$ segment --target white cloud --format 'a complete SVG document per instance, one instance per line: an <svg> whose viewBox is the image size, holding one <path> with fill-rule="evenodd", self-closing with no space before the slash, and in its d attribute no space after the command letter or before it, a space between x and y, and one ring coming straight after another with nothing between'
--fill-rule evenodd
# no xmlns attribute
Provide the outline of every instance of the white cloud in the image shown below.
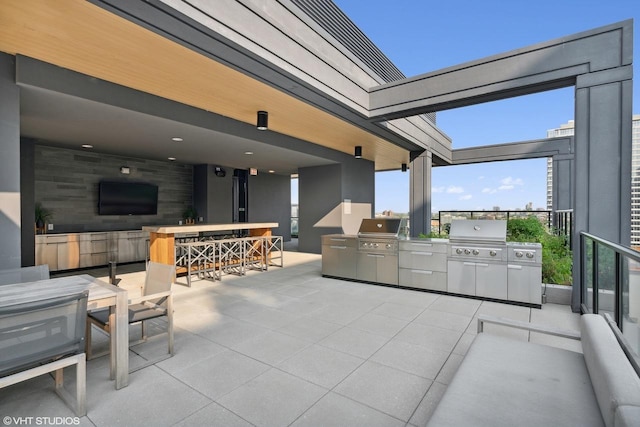
<svg viewBox="0 0 640 427"><path fill-rule="evenodd" d="M473 195L467 194L462 196L458 199L461 200L469 200L473 197L471 196Z"/></svg>
<svg viewBox="0 0 640 427"><path fill-rule="evenodd" d="M516 185L523 185L523 183L522 179L518 178L515 179L510 176L501 180L501 184L503 184L503 186L510 186L512 187L507 189L511 189Z"/></svg>
<svg viewBox="0 0 640 427"><path fill-rule="evenodd" d="M478 180L484 180L485 178L486 177L482 175L478 177Z"/></svg>
<svg viewBox="0 0 640 427"><path fill-rule="evenodd" d="M511 190L515 188L515 186L513 185L503 185L499 187L498 186L498 190L503 191L507 190Z"/></svg>
<svg viewBox="0 0 640 427"><path fill-rule="evenodd" d="M490 194L494 194L498 191L495 189L486 187L488 188L482 188L482 193Z"/></svg>
<svg viewBox="0 0 640 427"><path fill-rule="evenodd" d="M446 191L447 193L452 194L457 194L464 193L464 189L462 187L456 186L449 186Z"/></svg>
<svg viewBox="0 0 640 427"><path fill-rule="evenodd" d="M445 191L445 187L441 187L443 186L439 187L432 187L432 193L443 193Z"/></svg>

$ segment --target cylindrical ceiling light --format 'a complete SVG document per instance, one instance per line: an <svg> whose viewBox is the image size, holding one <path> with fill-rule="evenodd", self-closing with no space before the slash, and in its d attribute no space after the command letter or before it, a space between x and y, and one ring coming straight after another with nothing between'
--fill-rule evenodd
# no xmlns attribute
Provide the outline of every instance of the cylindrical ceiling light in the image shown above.
<svg viewBox="0 0 640 427"><path fill-rule="evenodd" d="M257 114L257 129L260 130L267 130L268 128L268 112L264 111L258 111Z"/></svg>
<svg viewBox="0 0 640 427"><path fill-rule="evenodd" d="M362 146L355 146L354 155L355 158L358 159L362 158Z"/></svg>
<svg viewBox="0 0 640 427"><path fill-rule="evenodd" d="M406 172L407 170L407 165L406 163L402 163L401 168L402 172Z"/></svg>

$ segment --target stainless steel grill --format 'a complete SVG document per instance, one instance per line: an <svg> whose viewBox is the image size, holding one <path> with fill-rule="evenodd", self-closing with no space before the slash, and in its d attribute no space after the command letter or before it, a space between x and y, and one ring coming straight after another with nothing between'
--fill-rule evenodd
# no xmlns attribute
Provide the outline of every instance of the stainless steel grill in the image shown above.
<svg viewBox="0 0 640 427"><path fill-rule="evenodd" d="M506 238L506 221L502 220L452 220L449 236L450 248L450 255L452 259L464 258L478 260L484 260L507 261Z"/></svg>
<svg viewBox="0 0 640 427"><path fill-rule="evenodd" d="M373 219L363 219L358 234L358 250L356 279L360 280L396 285L398 284L398 239L401 223L401 219L395 218L377 218Z"/></svg>
<svg viewBox="0 0 640 427"><path fill-rule="evenodd" d="M375 219L363 219L358 232L358 250L368 252L385 252L398 254L398 239L401 222L401 219L395 218L377 218Z"/></svg>

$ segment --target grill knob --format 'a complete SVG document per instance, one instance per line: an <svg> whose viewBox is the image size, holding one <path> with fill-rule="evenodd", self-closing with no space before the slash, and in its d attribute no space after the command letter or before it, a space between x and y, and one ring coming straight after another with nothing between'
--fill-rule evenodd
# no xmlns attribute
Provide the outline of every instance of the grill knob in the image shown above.
<svg viewBox="0 0 640 427"><path fill-rule="evenodd" d="M479 253L480 253L478 249L474 249L472 253L475 255L479 255Z"/></svg>
<svg viewBox="0 0 640 427"><path fill-rule="evenodd" d="M375 243L373 244L374 248L378 248L379 244L377 243Z"/></svg>
<svg viewBox="0 0 640 427"><path fill-rule="evenodd" d="M388 243L387 242L386 247L387 249L391 249L392 248L392 244Z"/></svg>
<svg viewBox="0 0 640 427"><path fill-rule="evenodd" d="M495 257L497 254L497 252L493 250L492 250L489 252L490 256Z"/></svg>
<svg viewBox="0 0 640 427"><path fill-rule="evenodd" d="M456 251L457 254L462 254L463 252L464 251L460 248L457 248Z"/></svg>
<svg viewBox="0 0 640 427"><path fill-rule="evenodd" d="M467 255L468 255L472 252L468 249L464 249L464 253Z"/></svg>
<svg viewBox="0 0 640 427"><path fill-rule="evenodd" d="M515 253L516 257L521 258L523 257L523 253L519 251L516 251Z"/></svg>
<svg viewBox="0 0 640 427"><path fill-rule="evenodd" d="M531 259L532 258L534 257L534 254L530 252L528 252L527 254L526 252L526 257Z"/></svg>

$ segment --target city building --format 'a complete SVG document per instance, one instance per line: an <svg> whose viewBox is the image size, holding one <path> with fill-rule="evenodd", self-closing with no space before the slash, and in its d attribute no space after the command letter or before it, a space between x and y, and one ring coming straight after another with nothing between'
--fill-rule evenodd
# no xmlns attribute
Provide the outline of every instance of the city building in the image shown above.
<svg viewBox="0 0 640 427"><path fill-rule="evenodd" d="M631 234L630 245L636 247L640 246L640 115L633 115L632 122L632 145L631 198ZM547 138L556 138L560 137L573 136L575 131L574 120L570 120L566 123L561 125L558 128L547 130ZM547 210L553 210L553 163L552 158L548 158L547 163Z"/></svg>

